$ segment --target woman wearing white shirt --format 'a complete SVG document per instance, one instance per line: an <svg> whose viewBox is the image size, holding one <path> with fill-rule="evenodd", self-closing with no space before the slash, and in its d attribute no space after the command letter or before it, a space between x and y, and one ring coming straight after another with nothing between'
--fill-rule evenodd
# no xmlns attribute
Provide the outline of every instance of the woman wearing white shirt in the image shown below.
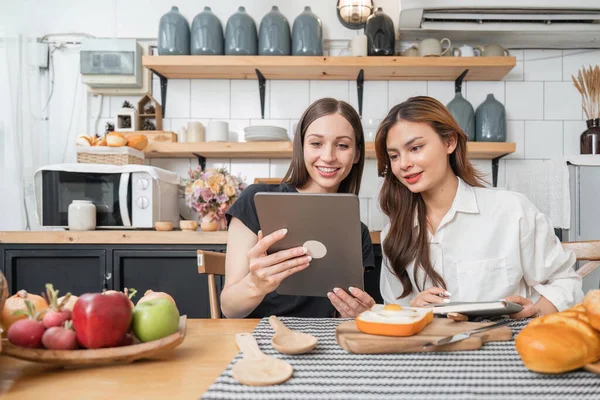
<svg viewBox="0 0 600 400"><path fill-rule="evenodd" d="M582 300L581 279L573 269L576 257L563 249L548 218L537 210L527 198L514 192L484 188L480 173L475 170L467 158L467 138L447 109L438 100L420 95L393 107L381 124L375 142L379 175L386 177L380 193L380 207L390 220L381 235L384 256L380 284L382 296L385 302L416 306L453 301L493 301L504 299L520 304L525 308L513 317L524 318L563 310Z"/></svg>

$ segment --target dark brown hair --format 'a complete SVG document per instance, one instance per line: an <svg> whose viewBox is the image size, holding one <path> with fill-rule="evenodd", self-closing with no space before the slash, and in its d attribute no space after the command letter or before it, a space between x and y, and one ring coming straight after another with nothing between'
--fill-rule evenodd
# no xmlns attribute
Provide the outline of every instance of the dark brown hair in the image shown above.
<svg viewBox="0 0 600 400"><path fill-rule="evenodd" d="M353 165L349 174L340 184L338 191L340 193L353 193L358 195L360 190L360 184L364 166L365 152L365 146L363 130L360 117L354 108L346 102L337 100L332 98L322 98L312 103L303 114L298 123L293 142L293 152L290 166L282 181L298 188L303 187L308 181L310 176L306 168L303 152L305 135L307 130L311 123L320 118L327 115L339 114L345 118L350 124L354 130L356 146L360 156L359 161Z"/></svg>
<svg viewBox="0 0 600 400"><path fill-rule="evenodd" d="M386 143L389 130L399 121L405 121L427 124L445 141L454 136L457 143L456 149L448 157L448 162L454 173L469 185L477 187L483 186L482 174L475 169L467 158L467 137L446 107L434 98L417 95L392 108L379 127L375 141L378 174L385 177L380 194L380 207L390 220L390 229L383 243L383 250L390 262L390 266L403 285L403 292L399 298L403 298L409 295L413 289L407 270L411 263L415 263L413 278L419 292L423 289L426 281L429 277L435 286L446 287L444 280L434 269L430 259L427 229L427 212L425 203L420 193L413 193L392 174ZM425 272L421 286L417 280L417 272L420 268ZM416 213L418 221L418 230L412 230Z"/></svg>

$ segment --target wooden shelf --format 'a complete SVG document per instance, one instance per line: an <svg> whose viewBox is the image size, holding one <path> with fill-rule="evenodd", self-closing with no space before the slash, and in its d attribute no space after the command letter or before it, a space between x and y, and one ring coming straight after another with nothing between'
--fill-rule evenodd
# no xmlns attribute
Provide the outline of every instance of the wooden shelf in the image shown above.
<svg viewBox="0 0 600 400"><path fill-rule="evenodd" d="M516 58L511 56L507 57L351 57L297 56L143 56L143 65L167 78L228 79L257 79L256 69L260 70L266 79L315 80L356 80L360 70L364 70L364 80L455 80L466 68L470 71L464 80L473 80L494 81L502 79L516 64Z"/></svg>
<svg viewBox="0 0 600 400"><path fill-rule="evenodd" d="M292 154L292 142L224 142L187 143L153 142L148 147L145 154L147 158L193 158L197 154L207 158L233 158L290 159ZM516 144L505 142L468 142L468 156L473 159L492 159L516 152ZM375 158L374 142L366 143L366 158Z"/></svg>

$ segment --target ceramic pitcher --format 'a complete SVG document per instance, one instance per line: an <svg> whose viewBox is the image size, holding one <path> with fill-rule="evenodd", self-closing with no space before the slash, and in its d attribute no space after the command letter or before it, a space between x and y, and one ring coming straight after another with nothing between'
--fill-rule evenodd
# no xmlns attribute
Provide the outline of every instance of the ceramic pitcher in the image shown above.
<svg viewBox="0 0 600 400"><path fill-rule="evenodd" d="M224 55L224 40L223 29L220 21L216 15L212 12L210 7L205 7L203 12L199 13L194 19L192 23L191 36L191 55Z"/></svg>
<svg viewBox="0 0 600 400"><path fill-rule="evenodd" d="M171 10L161 17L159 25L158 42L158 55L190 55L190 28L188 23L184 16L179 12L178 7L173 6Z"/></svg>

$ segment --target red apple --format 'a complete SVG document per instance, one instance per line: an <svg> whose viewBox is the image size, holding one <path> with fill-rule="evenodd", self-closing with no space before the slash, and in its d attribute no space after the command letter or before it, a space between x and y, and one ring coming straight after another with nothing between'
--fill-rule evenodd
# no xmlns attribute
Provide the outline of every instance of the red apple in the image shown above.
<svg viewBox="0 0 600 400"><path fill-rule="evenodd" d="M77 341L83 347L90 349L106 347L115 347L120 344L124 336L128 331L132 320L132 311L130 302L127 296L120 292L110 294L94 293L88 293L80 296L74 307L72 314L73 325L77 334Z"/></svg>

